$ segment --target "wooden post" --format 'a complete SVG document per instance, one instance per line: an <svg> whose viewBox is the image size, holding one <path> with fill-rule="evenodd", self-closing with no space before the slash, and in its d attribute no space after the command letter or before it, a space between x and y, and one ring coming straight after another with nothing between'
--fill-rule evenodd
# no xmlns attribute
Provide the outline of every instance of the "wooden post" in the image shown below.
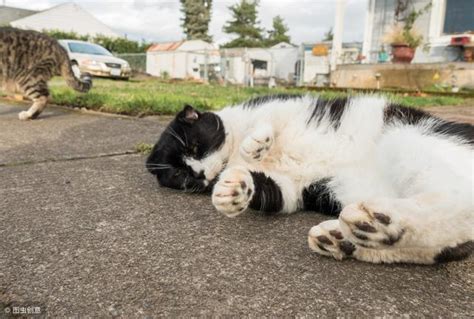
<svg viewBox="0 0 474 319"><path fill-rule="evenodd" d="M333 35L332 47L330 61L331 71L335 71L338 58L342 53L342 38L343 32L344 16L345 10L346 0L336 0L336 6L335 23Z"/></svg>

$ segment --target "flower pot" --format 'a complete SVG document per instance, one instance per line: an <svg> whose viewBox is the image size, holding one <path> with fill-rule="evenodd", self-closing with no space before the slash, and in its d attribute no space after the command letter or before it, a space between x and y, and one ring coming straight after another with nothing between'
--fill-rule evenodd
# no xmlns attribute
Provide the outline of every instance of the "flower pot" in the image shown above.
<svg viewBox="0 0 474 319"><path fill-rule="evenodd" d="M474 62L474 45L472 46L466 46L464 47L464 51L463 58L464 56L464 61L469 62Z"/></svg>
<svg viewBox="0 0 474 319"><path fill-rule="evenodd" d="M405 44L391 44L392 48L392 56L393 54L392 62L397 63L411 63L414 57L416 48L412 48Z"/></svg>

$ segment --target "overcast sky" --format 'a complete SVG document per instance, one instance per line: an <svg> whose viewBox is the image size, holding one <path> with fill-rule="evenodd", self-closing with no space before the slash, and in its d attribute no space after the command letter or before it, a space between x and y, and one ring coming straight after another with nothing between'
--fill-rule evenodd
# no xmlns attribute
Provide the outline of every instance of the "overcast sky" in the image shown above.
<svg viewBox="0 0 474 319"><path fill-rule="evenodd" d="M179 0L103 0L99 1L83 0L74 1L117 32L137 40L144 39L151 41L169 41L180 40L184 36L180 26L182 17ZM302 42L315 42L321 40L325 32L334 24L335 0L260 0L259 15L262 26L267 29L271 28L272 18L277 15L282 16L290 30L290 35L293 43L298 44ZM346 13L344 24L344 41L362 41L367 0L347 0ZM222 26L230 17L228 7L239 0L214 0L210 32L216 42L220 44L229 40L233 37L222 32ZM6 0L6 5L17 7L40 10L69 1L59 0Z"/></svg>

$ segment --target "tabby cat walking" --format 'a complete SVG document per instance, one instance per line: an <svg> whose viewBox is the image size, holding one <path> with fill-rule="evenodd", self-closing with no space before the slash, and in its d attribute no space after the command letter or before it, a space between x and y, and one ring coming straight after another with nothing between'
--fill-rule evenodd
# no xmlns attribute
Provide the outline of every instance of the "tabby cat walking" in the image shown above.
<svg viewBox="0 0 474 319"><path fill-rule="evenodd" d="M44 34L34 31L23 30L7 27L0 27L0 80L3 90L12 93L19 93L32 100L33 104L28 111L24 111L19 113L20 120L25 120L37 118L45 108L49 97L48 82L54 75L60 75L64 77L68 85L78 92L87 92L92 86L91 77L85 74L79 79L75 76L66 50L54 39Z"/></svg>

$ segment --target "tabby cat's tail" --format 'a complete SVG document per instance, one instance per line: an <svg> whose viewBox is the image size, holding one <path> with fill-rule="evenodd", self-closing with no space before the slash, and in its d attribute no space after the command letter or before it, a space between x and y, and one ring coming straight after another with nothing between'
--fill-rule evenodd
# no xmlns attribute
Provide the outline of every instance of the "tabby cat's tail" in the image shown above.
<svg viewBox="0 0 474 319"><path fill-rule="evenodd" d="M60 68L60 72L70 87L79 92L85 93L89 91L92 87L92 80L91 76L87 73L81 74L80 80L76 76L72 68L72 65L69 59L66 55L61 64Z"/></svg>

